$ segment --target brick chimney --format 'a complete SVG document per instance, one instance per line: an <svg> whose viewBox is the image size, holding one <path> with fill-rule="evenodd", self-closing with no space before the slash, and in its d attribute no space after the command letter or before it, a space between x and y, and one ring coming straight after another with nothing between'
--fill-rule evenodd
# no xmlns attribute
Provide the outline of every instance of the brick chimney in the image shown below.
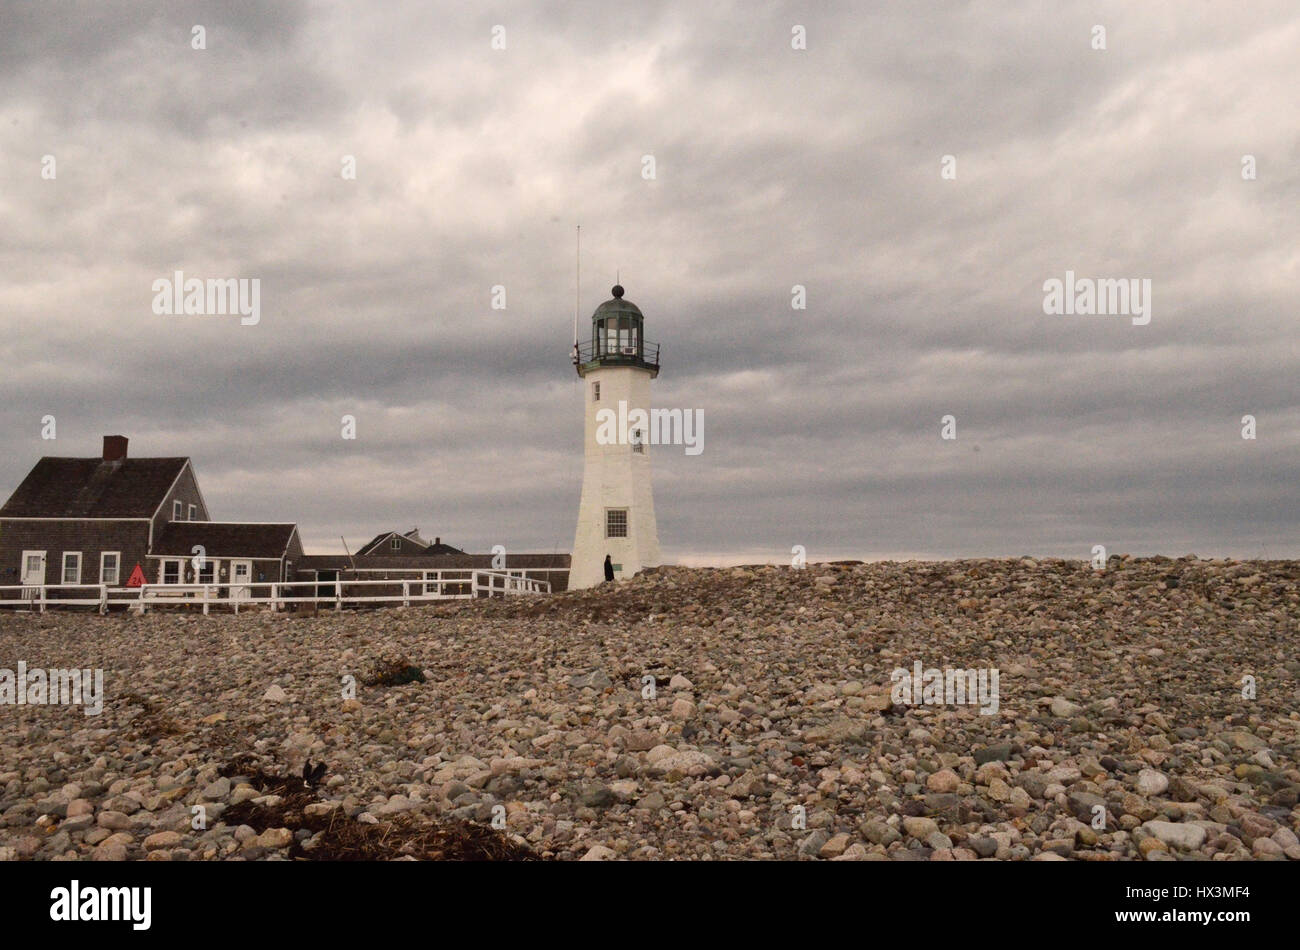
<svg viewBox="0 0 1300 950"><path fill-rule="evenodd" d="M124 460L127 456L128 438L120 435L105 435L103 439L103 461L110 461Z"/></svg>

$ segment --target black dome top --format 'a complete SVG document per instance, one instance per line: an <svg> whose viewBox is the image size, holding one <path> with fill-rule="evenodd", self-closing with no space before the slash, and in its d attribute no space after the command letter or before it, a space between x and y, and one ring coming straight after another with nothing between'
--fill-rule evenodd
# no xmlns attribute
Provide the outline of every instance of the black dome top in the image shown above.
<svg viewBox="0 0 1300 950"><path fill-rule="evenodd" d="M638 307L633 303L623 298L624 288L617 284L611 289L612 298L600 304L593 313L593 321L609 316L621 314L629 314L641 318L642 314Z"/></svg>

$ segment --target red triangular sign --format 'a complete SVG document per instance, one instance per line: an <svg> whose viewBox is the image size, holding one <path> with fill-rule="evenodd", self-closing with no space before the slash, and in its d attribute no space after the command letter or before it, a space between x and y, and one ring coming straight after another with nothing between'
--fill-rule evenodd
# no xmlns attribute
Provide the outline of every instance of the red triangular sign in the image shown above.
<svg viewBox="0 0 1300 950"><path fill-rule="evenodd" d="M128 580L126 587L140 587L144 584L145 580L141 566L137 563Z"/></svg>

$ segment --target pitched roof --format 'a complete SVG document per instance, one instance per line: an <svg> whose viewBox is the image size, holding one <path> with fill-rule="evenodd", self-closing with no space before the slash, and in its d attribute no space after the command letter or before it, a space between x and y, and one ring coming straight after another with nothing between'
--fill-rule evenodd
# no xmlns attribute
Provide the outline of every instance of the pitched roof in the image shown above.
<svg viewBox="0 0 1300 950"><path fill-rule="evenodd" d="M420 556L460 555L467 553L462 550L440 542L440 538L431 544L418 535L418 528L404 534L394 531L384 531L356 551L356 556L374 556L382 554L387 557L392 557L387 546L381 543L390 538L397 538L413 544L420 549Z"/></svg>
<svg viewBox="0 0 1300 950"><path fill-rule="evenodd" d="M356 569L400 570L470 569L491 570L492 554L469 554L434 556L373 556L357 555L351 558L344 554L304 555L298 559L297 566L301 569L350 569L355 562ZM508 570L548 568L567 570L570 566L570 554L507 554L505 563Z"/></svg>
<svg viewBox="0 0 1300 950"><path fill-rule="evenodd" d="M132 458L108 461L98 458L42 457L0 510L0 517L91 518L148 518L154 514L187 462L188 458Z"/></svg>
<svg viewBox="0 0 1300 950"><path fill-rule="evenodd" d="M193 546L203 546L206 558L278 559L283 557L297 525L290 523L246 523L173 521L168 523L156 537L151 555L190 557L194 555Z"/></svg>
<svg viewBox="0 0 1300 950"><path fill-rule="evenodd" d="M380 542L395 533L391 531L386 531L381 533L360 548L357 553L359 555L366 553Z"/></svg>

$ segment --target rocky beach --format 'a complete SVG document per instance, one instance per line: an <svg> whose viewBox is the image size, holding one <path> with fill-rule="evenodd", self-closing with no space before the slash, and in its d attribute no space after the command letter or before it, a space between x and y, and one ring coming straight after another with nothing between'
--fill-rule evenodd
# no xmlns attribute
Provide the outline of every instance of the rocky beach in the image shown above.
<svg viewBox="0 0 1300 950"><path fill-rule="evenodd" d="M0 858L11 860L224 860L332 858L355 846L370 857L417 858L900 860L1300 860L1300 655L1300 562L1113 557L1101 572L1084 561L1020 559L812 564L804 568L657 569L620 584L550 596L311 615L262 611L206 616L193 612L0 614L0 667L103 669L103 713L89 716L78 706L0 705ZM898 672L922 669L996 671L996 710L962 702L898 702Z"/></svg>

